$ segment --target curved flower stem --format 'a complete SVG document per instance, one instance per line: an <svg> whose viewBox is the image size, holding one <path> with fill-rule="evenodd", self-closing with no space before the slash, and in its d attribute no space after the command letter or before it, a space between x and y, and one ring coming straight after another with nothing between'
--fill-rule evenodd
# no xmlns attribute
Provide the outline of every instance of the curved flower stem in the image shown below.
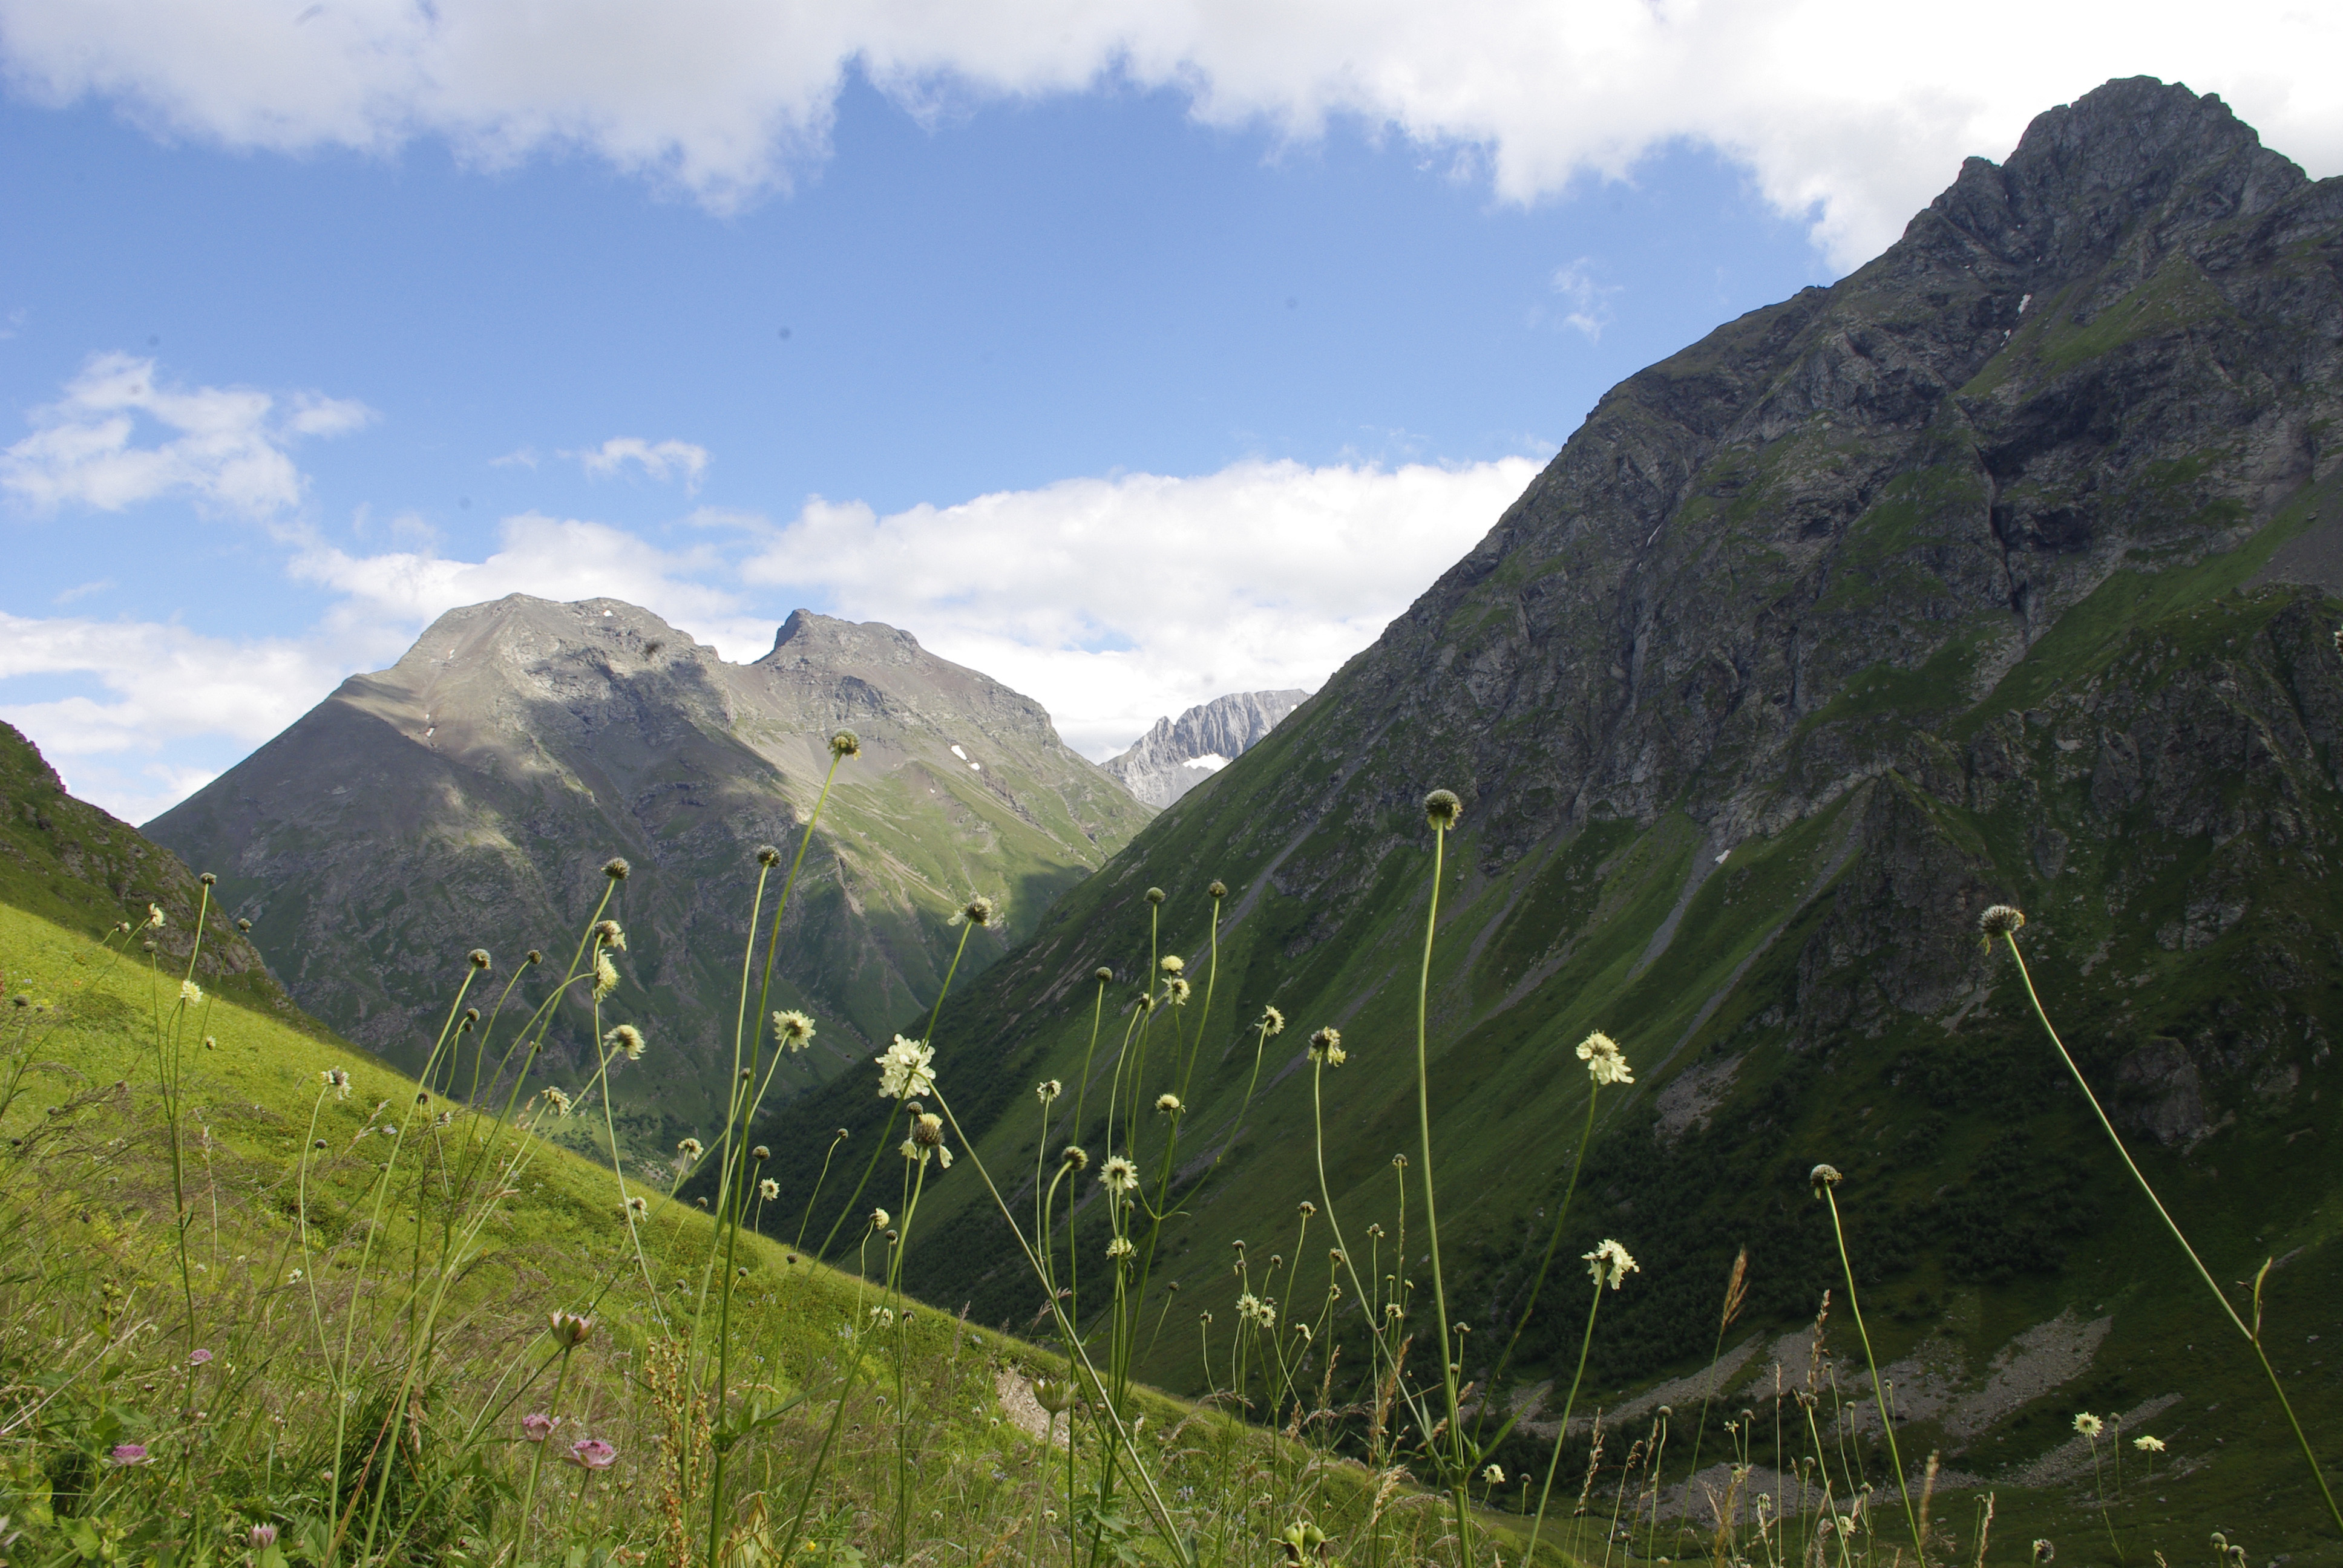
<svg viewBox="0 0 2343 1568"><path fill-rule="evenodd" d="M1926 1551L1894 1428L1892 1414L1885 1396L1876 1360L1863 1320L1841 1218L1831 1183L1821 1183L1822 1194L1828 1204L1848 1292L1849 1307L1863 1343L1883 1427L1921 1568L1926 1568Z"/></svg>
<svg viewBox="0 0 2343 1568"><path fill-rule="evenodd" d="M1439 1334L1439 1351L1450 1434L1451 1489L1456 1520L1461 1559L1469 1560L1471 1551L1466 1493L1467 1465L1464 1457L1454 1346L1445 1293L1435 1201L1429 1111L1427 1022L1429 979L1435 937L1446 825L1435 826L1435 849L1418 992L1416 1069L1423 1186Z"/></svg>
<svg viewBox="0 0 2343 1568"><path fill-rule="evenodd" d="M1590 1077L1586 1123L1538 1271L1516 1326L1489 1377L1488 1387L1495 1389L1535 1309L1558 1247L1594 1127L1595 1103L1600 1086ZM1518 1409L1504 1421L1484 1446L1478 1439L1478 1430L1485 1414L1475 1422L1474 1452L1476 1459L1503 1442L1521 1418Z"/></svg>
<svg viewBox="0 0 2343 1568"><path fill-rule="evenodd" d="M2005 930L2002 937L2017 966L2034 1011L2125 1165L2233 1324L2252 1347L2300 1446L2319 1491L2339 1531L2343 1529L2343 1505L2339 1505L2316 1454L2262 1346L2257 1326L2249 1329L2235 1310L2132 1158L2044 1010L2013 933Z"/></svg>
<svg viewBox="0 0 2343 1568"><path fill-rule="evenodd" d="M534 1500L546 1449L553 1442L550 1428L547 1435L538 1442L521 1509L518 1516L517 1548L528 1533ZM547 1413L558 1422L558 1414L574 1346L565 1345L562 1351L554 1394Z"/></svg>
<svg viewBox="0 0 2343 1568"><path fill-rule="evenodd" d="M1584 1332L1580 1355L1574 1379L1563 1407L1546 1473L1541 1489L1539 1508L1534 1521L1532 1533L1522 1560L1524 1564L1534 1563L1536 1548L1562 1450L1566 1441L1570 1414L1584 1375L1603 1292L1603 1282L1597 1279Z"/></svg>

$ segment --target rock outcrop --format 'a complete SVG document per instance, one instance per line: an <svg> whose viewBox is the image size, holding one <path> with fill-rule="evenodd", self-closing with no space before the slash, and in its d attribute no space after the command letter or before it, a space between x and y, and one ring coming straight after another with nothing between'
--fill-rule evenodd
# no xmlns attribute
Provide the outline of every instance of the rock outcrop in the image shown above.
<svg viewBox="0 0 2343 1568"><path fill-rule="evenodd" d="M1302 703L1310 694L1299 689L1227 694L1187 709L1176 719L1161 718L1136 744L1101 765L1143 802L1159 809L1172 804L1266 736L1272 728Z"/></svg>

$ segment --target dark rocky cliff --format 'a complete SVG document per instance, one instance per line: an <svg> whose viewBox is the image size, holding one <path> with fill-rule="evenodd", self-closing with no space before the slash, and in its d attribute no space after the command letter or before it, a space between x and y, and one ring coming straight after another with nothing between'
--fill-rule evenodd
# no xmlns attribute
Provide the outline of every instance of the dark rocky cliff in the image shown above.
<svg viewBox="0 0 2343 1568"><path fill-rule="evenodd" d="M1159 809L1179 799L1256 743L1307 698L1305 690L1291 689L1227 694L1183 711L1177 719L1162 718L1131 748L1101 764L1141 801Z"/></svg>

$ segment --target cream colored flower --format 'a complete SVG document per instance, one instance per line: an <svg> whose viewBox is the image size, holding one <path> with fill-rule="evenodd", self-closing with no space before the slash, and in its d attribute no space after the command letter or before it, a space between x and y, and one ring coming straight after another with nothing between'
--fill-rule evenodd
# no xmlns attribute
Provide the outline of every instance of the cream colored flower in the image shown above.
<svg viewBox="0 0 2343 1568"><path fill-rule="evenodd" d="M1184 960L1178 955L1167 954L1161 959L1159 967L1165 975L1178 975L1184 970Z"/></svg>
<svg viewBox="0 0 2343 1568"><path fill-rule="evenodd" d="M1101 1180L1111 1194L1123 1195L1135 1191L1139 1184L1139 1172L1134 1161L1124 1155L1113 1155L1107 1160L1102 1168Z"/></svg>
<svg viewBox="0 0 2343 1568"><path fill-rule="evenodd" d="M2089 1439L2095 1440L2100 1433L2104 1424L2100 1418L2089 1412L2082 1412L2074 1416L2073 1426L2075 1431Z"/></svg>
<svg viewBox="0 0 2343 1568"><path fill-rule="evenodd" d="M807 1013L794 1010L773 1012L771 1019L775 1038L782 1047L793 1053L806 1050L816 1031L815 1022Z"/></svg>
<svg viewBox="0 0 2343 1568"><path fill-rule="evenodd" d="M190 980L183 980L180 988L180 998L182 1002L190 1009L201 1007L203 1000L203 993L199 987Z"/></svg>
<svg viewBox="0 0 2343 1568"><path fill-rule="evenodd" d="M2167 1446L2161 1439L2148 1434L2142 1434L2133 1439L2133 1447L2143 1452L2157 1453L2165 1452Z"/></svg>
<svg viewBox="0 0 2343 1568"><path fill-rule="evenodd" d="M1590 1265L1590 1274L1598 1288L1606 1283L1615 1291L1621 1287L1627 1274L1640 1271L1640 1267L1619 1241L1607 1238L1596 1249L1582 1256Z"/></svg>
<svg viewBox="0 0 2343 1568"><path fill-rule="evenodd" d="M882 1097L902 1099L934 1091L935 1081L931 1068L934 1051L930 1046L897 1034L885 1053L874 1059L882 1070L880 1092Z"/></svg>
<svg viewBox="0 0 2343 1568"><path fill-rule="evenodd" d="M1592 1033L1575 1048L1577 1057L1587 1063L1590 1079L1595 1086L1634 1083L1632 1071L1617 1043L1605 1034L1598 1030Z"/></svg>

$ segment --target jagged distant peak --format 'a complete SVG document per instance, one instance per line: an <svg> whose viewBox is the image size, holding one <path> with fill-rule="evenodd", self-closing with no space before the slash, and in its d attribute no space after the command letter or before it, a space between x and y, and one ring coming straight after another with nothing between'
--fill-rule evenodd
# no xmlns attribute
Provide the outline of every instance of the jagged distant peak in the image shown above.
<svg viewBox="0 0 2343 1568"><path fill-rule="evenodd" d="M771 664L799 659L814 659L825 662L884 663L902 664L936 657L926 650L912 633L880 621L858 622L824 615L800 608L792 611L777 631L773 649L757 662Z"/></svg>
<svg viewBox="0 0 2343 1568"><path fill-rule="evenodd" d="M1229 693L1185 710L1177 719L1163 717L1131 748L1102 765L1140 799L1157 808L1164 808L1256 743L1310 695L1302 689Z"/></svg>

